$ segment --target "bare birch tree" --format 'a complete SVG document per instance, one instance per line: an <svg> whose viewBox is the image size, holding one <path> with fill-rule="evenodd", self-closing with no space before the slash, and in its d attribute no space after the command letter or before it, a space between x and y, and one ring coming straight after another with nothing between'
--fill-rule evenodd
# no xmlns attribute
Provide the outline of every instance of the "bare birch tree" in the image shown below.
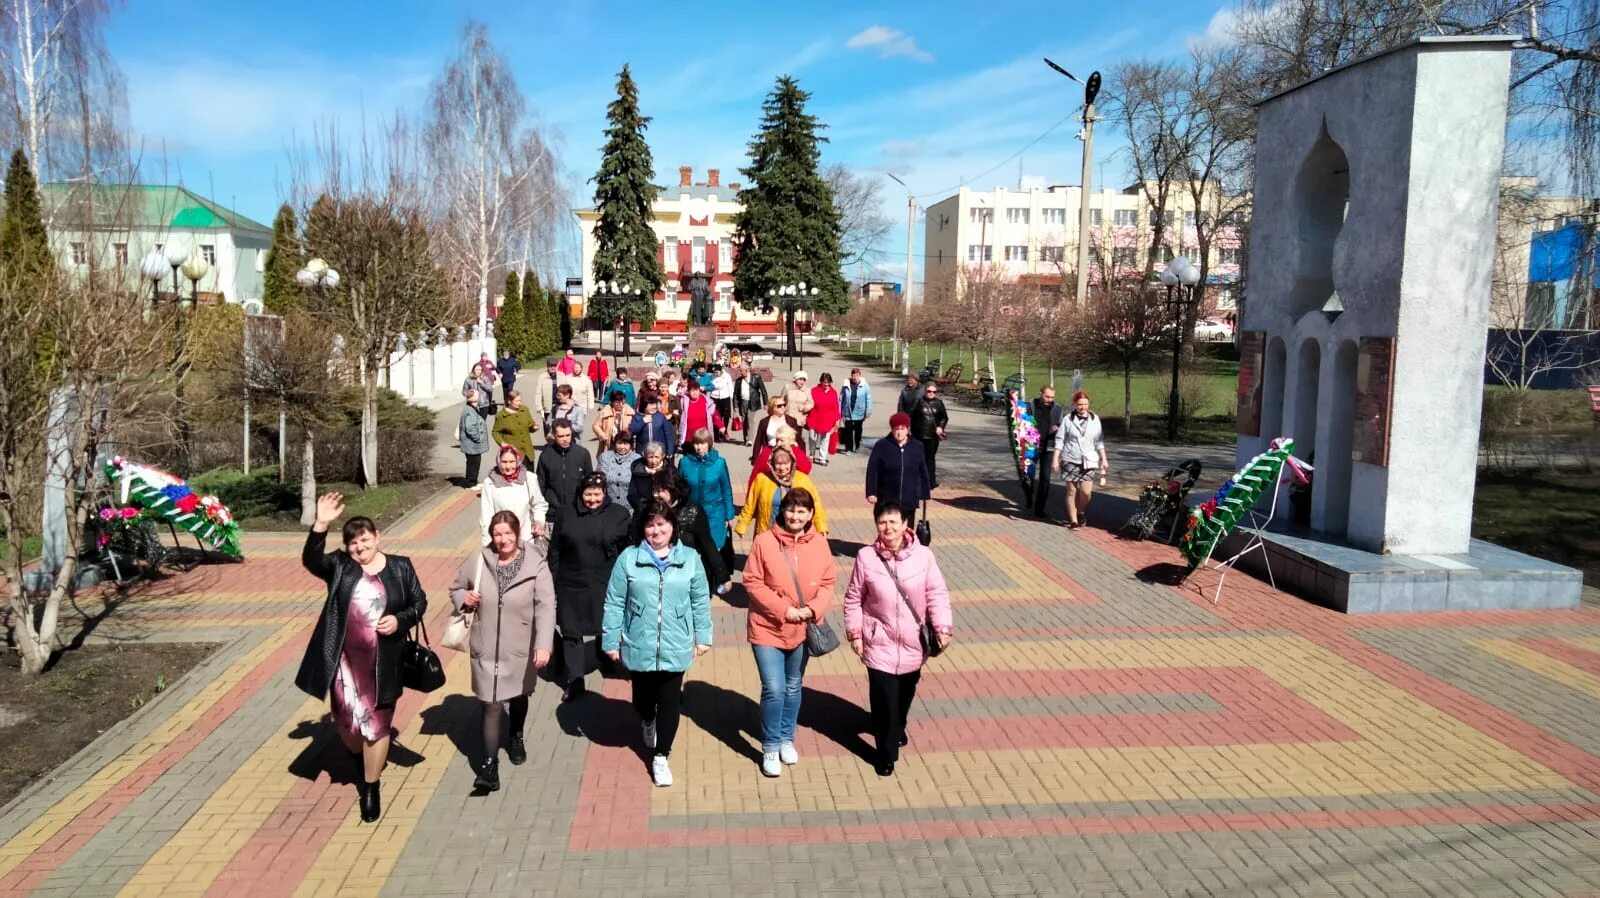
<svg viewBox="0 0 1600 898"><path fill-rule="evenodd" d="M425 135L426 155L432 200L430 205L442 258L460 269L458 282L475 289L479 333L485 332L490 291L509 268L525 267L532 260L509 258L514 243L535 244L552 229L557 212L559 167L550 142L537 129L525 128L526 103L508 63L490 41L486 27L473 21L464 30L459 52L432 87Z"/></svg>
<svg viewBox="0 0 1600 898"><path fill-rule="evenodd" d="M823 170L823 176L834 193L834 204L839 213L841 229L841 267L846 268L862 260L875 244L887 234L892 226L890 218L885 214L880 181L860 176L842 163L836 163Z"/></svg>

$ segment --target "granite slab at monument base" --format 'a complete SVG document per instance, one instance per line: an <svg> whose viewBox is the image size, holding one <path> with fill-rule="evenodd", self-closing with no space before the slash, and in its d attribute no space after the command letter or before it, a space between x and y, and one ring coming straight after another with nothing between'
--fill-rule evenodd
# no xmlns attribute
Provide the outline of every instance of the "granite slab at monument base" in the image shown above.
<svg viewBox="0 0 1600 898"><path fill-rule="evenodd" d="M689 358L693 359L697 350L705 350L708 358L710 357L718 339L718 333L715 325L696 325L689 328L686 351Z"/></svg>
<svg viewBox="0 0 1600 898"><path fill-rule="evenodd" d="M1380 555L1320 538L1311 532L1262 531L1266 552L1252 550L1239 560L1238 568L1266 581L1268 559L1277 588L1327 607L1350 614L1460 610L1517 610L1576 607L1582 598L1582 572L1481 540L1471 539L1467 553L1448 555ZM1241 529L1227 536L1212 555L1214 560L1226 559L1242 549L1254 533Z"/></svg>

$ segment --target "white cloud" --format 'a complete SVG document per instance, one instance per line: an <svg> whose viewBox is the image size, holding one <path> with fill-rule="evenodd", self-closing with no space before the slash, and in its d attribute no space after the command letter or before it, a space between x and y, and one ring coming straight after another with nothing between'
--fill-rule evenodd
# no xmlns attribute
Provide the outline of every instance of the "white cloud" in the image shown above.
<svg viewBox="0 0 1600 898"><path fill-rule="evenodd" d="M904 57L920 62L931 62L935 59L932 54L918 47L914 38L896 29L881 25L873 25L853 36L845 43L848 49L876 49L880 58Z"/></svg>

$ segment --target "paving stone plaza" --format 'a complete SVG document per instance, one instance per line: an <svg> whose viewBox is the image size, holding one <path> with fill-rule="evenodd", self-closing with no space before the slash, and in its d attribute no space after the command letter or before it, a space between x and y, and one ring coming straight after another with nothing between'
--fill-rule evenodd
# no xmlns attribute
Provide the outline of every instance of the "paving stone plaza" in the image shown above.
<svg viewBox="0 0 1600 898"><path fill-rule="evenodd" d="M501 791L473 798L468 755L479 736L467 658L440 650L450 681L440 692L403 698L380 824L360 824L351 767L319 702L296 691L291 681L324 591L299 565L300 534L247 534L245 564L199 567L116 609L98 638L220 642L215 655L0 813L0 893L48 895L563 895L1589 895L1600 894L1600 609L1341 616L1236 574L1213 605L1214 573L1202 572L1179 588L1161 582L1179 559L1172 547L1117 540L1110 531L1128 507L1107 497L1079 532L1019 516L999 419L960 413L931 515L938 557L952 585L957 643L926 670L897 776L881 780L870 766L866 673L847 650L814 661L808 671L797 746L803 760L776 780L759 775L758 683L741 609L715 599L716 647L689 672L673 788L653 788L624 681L566 706L548 683L534 694L525 766L503 766ZM412 556L430 594L430 631L443 631L446 581L474 543L477 508L471 494L449 489L384 534L388 551ZM817 470L843 585L855 550L873 534L858 455ZM1113 445L1113 466L1130 480L1144 473ZM737 482L749 468L729 447ZM878 378L880 405L894 387Z"/></svg>

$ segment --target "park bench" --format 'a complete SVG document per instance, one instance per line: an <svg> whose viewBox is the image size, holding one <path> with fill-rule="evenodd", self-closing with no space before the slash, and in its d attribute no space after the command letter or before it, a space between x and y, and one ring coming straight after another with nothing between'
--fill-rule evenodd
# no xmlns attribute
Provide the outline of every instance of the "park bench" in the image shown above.
<svg viewBox="0 0 1600 898"><path fill-rule="evenodd" d="M950 366L942 377L938 377L934 378L934 382L942 386L951 386L958 382L961 376L964 372L964 364L957 363Z"/></svg>
<svg viewBox="0 0 1600 898"><path fill-rule="evenodd" d="M1022 373L1015 373L1005 378L998 390L994 388L994 383L992 379L985 379L981 385L981 409L990 410L1005 411L1009 406L1009 395L1011 391L1017 391L1020 395L1024 390L1024 379Z"/></svg>
<svg viewBox="0 0 1600 898"><path fill-rule="evenodd" d="M1591 384L1587 387L1591 404L1591 409L1596 424L1600 424L1600 384Z"/></svg>

